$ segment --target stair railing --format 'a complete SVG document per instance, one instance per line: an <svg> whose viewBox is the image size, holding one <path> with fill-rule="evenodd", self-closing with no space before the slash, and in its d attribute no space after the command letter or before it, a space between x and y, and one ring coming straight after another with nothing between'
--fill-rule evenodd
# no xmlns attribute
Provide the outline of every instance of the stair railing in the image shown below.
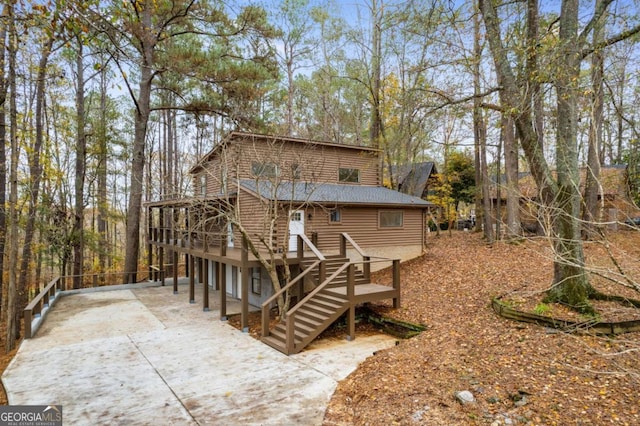
<svg viewBox="0 0 640 426"><path fill-rule="evenodd" d="M311 271L317 267L319 268L319 281L324 280L326 272L326 258L308 238L305 234L299 234L298 239L297 254L300 261L303 257L303 244L306 244L309 249L310 249L317 259L310 266L306 268L292 280L283 287L277 292L261 304L262 311L262 337L268 337L270 334L269 322L270 324L270 305L294 285L302 281Z"/></svg>
<svg viewBox="0 0 640 426"><path fill-rule="evenodd" d="M353 268L352 263L348 261L339 268L332 274L322 282L304 298L286 313L286 339L287 353L293 353L295 338L295 317L297 310L314 297L319 292L322 290L347 268L349 267ZM349 274L350 279L347 284L347 288L351 287L351 295L353 292L353 273Z"/></svg>
<svg viewBox="0 0 640 426"><path fill-rule="evenodd" d="M352 238L347 232L342 232L340 239L340 253L342 257L347 257L347 243L349 243L363 259L363 273L366 279L369 280L371 279L371 275L370 264L371 256L367 255L360 247Z"/></svg>

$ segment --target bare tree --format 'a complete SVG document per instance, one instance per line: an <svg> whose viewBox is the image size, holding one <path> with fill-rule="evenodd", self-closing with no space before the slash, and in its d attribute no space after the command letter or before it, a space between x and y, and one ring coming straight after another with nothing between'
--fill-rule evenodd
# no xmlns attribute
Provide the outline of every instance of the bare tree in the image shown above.
<svg viewBox="0 0 640 426"><path fill-rule="evenodd" d="M597 50L592 53L591 64L591 83L592 87L591 102L591 116L589 132L587 167L584 195L584 203L582 216L583 222L583 236L588 237L593 237L598 223L602 221L600 217L601 207L598 202L598 197L601 187L599 182L600 176L600 157L602 137L604 94L603 78L604 66L603 54L601 50ZM604 39L605 13L595 23L592 37L594 46L598 45ZM596 1L596 8L601 7L601 0Z"/></svg>
<svg viewBox="0 0 640 426"><path fill-rule="evenodd" d="M292 275L287 255L293 250L290 246L289 221L292 216L309 207L317 205L311 202L317 181L315 171L321 169L323 160L319 155L310 153L314 146L306 147L292 155L282 141L273 140L260 147L257 143L241 148L221 148L216 165L207 165L206 177L223 188L224 197L210 203L205 203L193 226L205 229L216 228L230 240L222 240L221 244L229 243L235 234L245 240L249 251L260 263L270 278L274 292L280 292L283 283L289 282ZM290 296L287 292L277 300L279 315L283 316L289 308ZM245 167L251 167L252 179L241 179L240 175L247 174ZM255 160L247 166L247 157ZM254 195L247 196L248 191Z"/></svg>
<svg viewBox="0 0 640 426"><path fill-rule="evenodd" d="M507 50L501 39L500 20L492 1L481 0L480 4L498 79L507 107L516 112L514 116L517 133L544 204L552 209L554 220L552 225L555 254L553 285L548 294L550 300L561 301L581 311L593 312L587 298L594 291L585 272L583 248L578 219L580 215L581 195L578 189L579 180L577 146L577 107L580 64L584 56L590 52L586 39L611 2L607 0L600 2L592 17L583 30L579 32L578 19L578 0L563 0L559 20L559 36L554 65L556 70L554 82L557 94L557 116L556 157L557 181L552 175L539 143L530 104L521 104L520 99L527 99L520 90L528 86L527 81L518 78L509 61ZM634 28L602 42L596 47L603 48L637 32L640 28ZM537 46L528 46L533 50Z"/></svg>
<svg viewBox="0 0 640 426"><path fill-rule="evenodd" d="M15 10L13 4L5 5L8 19L8 77L9 101L10 147L11 151L9 181L10 185L9 204L9 229L8 240L10 244L8 263L9 267L9 279L7 293L7 310L6 314L7 324L6 351L8 352L14 349L18 335L19 322L17 300L19 239L18 234L18 172L19 150L17 137L16 84L16 56L19 43L15 25Z"/></svg>

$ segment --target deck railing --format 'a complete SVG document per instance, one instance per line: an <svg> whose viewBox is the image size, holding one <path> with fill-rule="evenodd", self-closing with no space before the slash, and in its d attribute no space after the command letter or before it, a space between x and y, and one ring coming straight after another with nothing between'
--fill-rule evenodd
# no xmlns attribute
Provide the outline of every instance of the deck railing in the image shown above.
<svg viewBox="0 0 640 426"><path fill-rule="evenodd" d="M363 250L351 237L347 232L342 232L340 240L340 255L346 257L347 255L347 243L351 245L362 258L362 262L354 262L357 263L362 263L364 276L369 280L371 279L371 264L379 262L391 262L392 270L392 283L394 289L399 290L400 288L400 259L395 259L368 255ZM394 308L398 308L400 305L400 295L398 291L398 298L394 300Z"/></svg>

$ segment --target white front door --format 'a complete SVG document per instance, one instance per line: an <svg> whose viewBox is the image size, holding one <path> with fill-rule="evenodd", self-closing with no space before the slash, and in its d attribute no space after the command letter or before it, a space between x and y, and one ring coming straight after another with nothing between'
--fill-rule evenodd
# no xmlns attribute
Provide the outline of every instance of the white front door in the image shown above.
<svg viewBox="0 0 640 426"><path fill-rule="evenodd" d="M289 251L297 251L297 236L304 233L304 211L300 210L290 211L289 230Z"/></svg>
<svg viewBox="0 0 640 426"><path fill-rule="evenodd" d="M229 248L233 248L234 246L234 241L233 228L231 223L229 221L227 224L227 245Z"/></svg>

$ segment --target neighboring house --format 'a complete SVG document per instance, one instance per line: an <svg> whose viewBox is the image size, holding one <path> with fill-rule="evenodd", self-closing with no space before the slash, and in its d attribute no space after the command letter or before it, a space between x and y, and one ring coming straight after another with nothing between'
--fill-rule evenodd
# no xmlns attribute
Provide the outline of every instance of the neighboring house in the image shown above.
<svg viewBox="0 0 640 426"><path fill-rule="evenodd" d="M617 222L621 222L627 219L639 216L640 212L630 199L626 165L615 165L601 167L599 183L601 189L597 197L602 208L600 214L602 222L608 222L613 225ZM537 187L531 173L519 173L519 179L521 222L528 230L533 230L538 222L538 213L539 197ZM506 189L503 175L500 197L501 215L504 222L506 218ZM490 191L492 205L497 206L497 187L494 180ZM586 168L581 168L580 173L580 191L584 192Z"/></svg>
<svg viewBox="0 0 640 426"><path fill-rule="evenodd" d="M393 167L392 171L395 175L395 180L398 184L398 191L407 194L424 199L427 199L430 190L437 181L436 176L438 172L434 162L421 162Z"/></svg>
<svg viewBox="0 0 640 426"><path fill-rule="evenodd" d="M194 196L186 199L158 201L147 203L149 218L149 263L163 271L166 253L173 253L172 265L185 255L192 290L196 277L206 288L209 284L221 290L221 316L226 316L226 294L242 299L242 326L246 328L249 305L262 306L265 313L274 303L273 285L269 275L251 248L280 268L287 264L292 272L292 281L280 283L292 292L294 304L287 314L287 322L272 330L263 330L265 342L286 353L297 352L345 311L352 312L356 303L391 298L399 306L399 270L394 272L393 286L370 283L370 271L393 265L396 270L400 261L421 255L425 246L426 213L431 204L419 198L384 188L379 167L379 150L371 148L292 138L233 132L198 161L190 171L194 180ZM177 267L173 273L177 280Z"/></svg>

